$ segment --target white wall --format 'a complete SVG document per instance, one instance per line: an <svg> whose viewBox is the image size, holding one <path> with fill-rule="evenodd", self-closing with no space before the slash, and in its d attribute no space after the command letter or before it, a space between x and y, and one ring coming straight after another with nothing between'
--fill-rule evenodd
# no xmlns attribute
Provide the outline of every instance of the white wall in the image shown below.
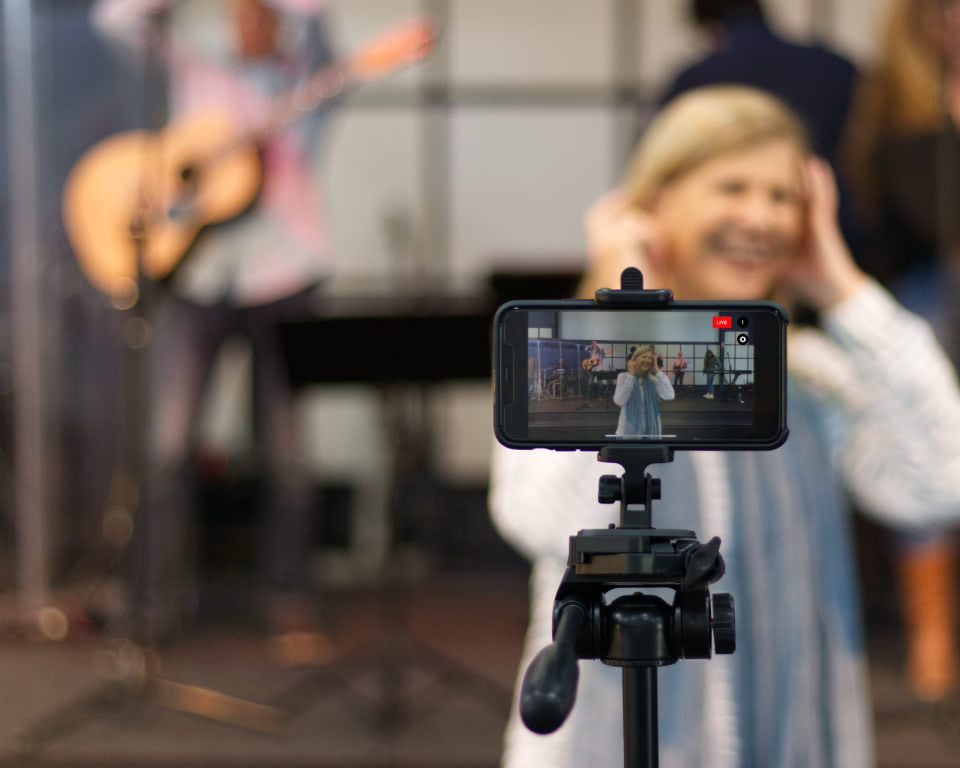
<svg viewBox="0 0 960 768"><path fill-rule="evenodd" d="M588 3L552 0L450 0L451 77L456 84L551 85L605 85L613 75L613 62L608 41L614 26L614 0L592 0Z"/></svg>
<svg viewBox="0 0 960 768"><path fill-rule="evenodd" d="M507 261L537 266L576 265L582 256L581 214L591 198L617 181L635 120L634 111L612 101L612 89L619 84L636 86L648 97L655 95L672 73L702 50L702 42L686 21L685 0L450 0L439 4L446 14L435 61L365 88L341 108L321 162L325 173L340 276L352 283L368 273L401 270L384 239L384 221L387 216L406 215L413 229L428 240L429 266L437 275L468 284ZM875 49L879 12L887 0L767 0L772 21L788 36L802 39L814 34L857 59L867 62ZM421 4L413 0L342 0L337 7L335 28L342 49L349 51L393 22L416 13ZM422 109L414 101L424 80L447 84L452 104L446 108ZM427 121L440 130L446 144L431 144L423 139ZM423 218L446 205L444 226L429 228ZM615 61L616 40L628 41L622 62ZM617 23L625 8L631 31L618 30Z"/></svg>

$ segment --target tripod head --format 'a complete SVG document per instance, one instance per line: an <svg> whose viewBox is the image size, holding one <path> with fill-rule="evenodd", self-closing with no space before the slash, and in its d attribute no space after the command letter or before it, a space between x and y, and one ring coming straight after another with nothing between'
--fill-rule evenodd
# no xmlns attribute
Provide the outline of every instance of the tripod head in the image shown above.
<svg viewBox="0 0 960 768"><path fill-rule="evenodd" d="M656 707L656 668L684 658L710 658L713 653L732 653L735 649L735 625L733 597L727 593L710 596L709 585L719 579L725 570L718 537L702 545L691 530L655 529L652 524L652 504L661 497L661 482L645 471L652 464L673 462L674 449L663 446L612 445L601 448L598 460L622 465L624 475L603 475L599 481L598 500L602 503L620 503L620 523L607 529L582 530L570 539L567 567L554 601L553 643L542 650L529 665L522 684L520 702L521 717L528 728L540 734L557 730L573 708L579 674L578 659L595 659L624 669L624 705L625 765L656 765L657 746ZM659 306L673 298L669 291L643 292L641 275L640 289L608 292L610 303L636 306L636 302ZM673 588L673 602L639 591L644 588ZM604 594L617 587L636 590L606 605ZM628 269L621 280L627 289ZM634 760L643 753L647 762Z"/></svg>
<svg viewBox="0 0 960 768"><path fill-rule="evenodd" d="M651 524L652 502L660 497L660 481L646 473L635 474L652 464L673 461L670 448L616 447L601 449L598 460L621 463L626 470L622 476L606 475L600 478L598 498L603 503L621 503L621 525L607 529L583 530L570 538L567 568L555 598L553 623L554 643L542 650L528 668L522 684L520 705L523 722L536 733L550 733L561 725L574 705L580 659L599 659L607 665L625 667L656 667L671 664L682 658L710 658L713 653L732 653L735 649L734 599L728 594L709 595L709 585L723 576L724 564L716 537L702 545L690 530L655 529ZM639 591L605 604L603 595L614 588L641 588L668 587L676 590L673 604Z"/></svg>

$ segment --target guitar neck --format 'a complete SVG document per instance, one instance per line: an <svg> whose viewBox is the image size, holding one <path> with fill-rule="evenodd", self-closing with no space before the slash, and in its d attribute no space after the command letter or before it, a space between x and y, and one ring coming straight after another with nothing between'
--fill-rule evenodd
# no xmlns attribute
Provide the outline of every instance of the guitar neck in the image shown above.
<svg viewBox="0 0 960 768"><path fill-rule="evenodd" d="M248 132L245 137L246 141L260 145L271 136L291 123L315 110L338 95L352 80L348 67L335 65L320 70L289 92L280 98L260 125Z"/></svg>
<svg viewBox="0 0 960 768"><path fill-rule="evenodd" d="M348 73L345 67L333 66L317 72L306 81L278 99L267 115L253 128L237 133L214 150L195 160L192 165L199 168L215 163L229 156L235 152L251 146L262 146L274 135L300 118L305 116L339 94L349 82Z"/></svg>
<svg viewBox="0 0 960 768"><path fill-rule="evenodd" d="M259 125L238 135L203 161L208 162L229 154L239 148L250 144L261 145L273 135L289 124L315 110L338 95L348 85L361 83L381 78L422 59L432 50L437 34L428 20L414 18L398 24L358 51L346 61L327 66L315 72L300 84L279 97Z"/></svg>

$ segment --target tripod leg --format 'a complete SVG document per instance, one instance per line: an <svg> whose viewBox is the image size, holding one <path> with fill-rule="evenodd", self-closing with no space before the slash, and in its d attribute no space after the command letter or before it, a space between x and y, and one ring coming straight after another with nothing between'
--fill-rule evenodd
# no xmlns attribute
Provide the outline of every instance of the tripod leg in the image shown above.
<svg viewBox="0 0 960 768"><path fill-rule="evenodd" d="M655 666L642 666L640 667L624 667L622 671L624 743L624 768L658 768L658 752L657 671Z"/></svg>

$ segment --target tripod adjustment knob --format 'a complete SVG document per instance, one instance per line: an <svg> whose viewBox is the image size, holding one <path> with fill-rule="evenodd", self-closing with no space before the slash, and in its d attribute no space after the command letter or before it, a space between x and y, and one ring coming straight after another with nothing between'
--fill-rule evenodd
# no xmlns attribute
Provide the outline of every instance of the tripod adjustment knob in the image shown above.
<svg viewBox="0 0 960 768"><path fill-rule="evenodd" d="M712 617L710 622L714 641L714 650L716 654L731 654L735 651L736 645L735 618L734 597L728 593L720 593L712 595Z"/></svg>
<svg viewBox="0 0 960 768"><path fill-rule="evenodd" d="M649 483L651 500L661 500L661 480L658 478L654 478L650 476L647 476L647 482Z"/></svg>
<svg viewBox="0 0 960 768"><path fill-rule="evenodd" d="M598 498L598 502L606 504L611 504L618 501L622 498L621 483L621 478L615 475L604 475L599 479Z"/></svg>

